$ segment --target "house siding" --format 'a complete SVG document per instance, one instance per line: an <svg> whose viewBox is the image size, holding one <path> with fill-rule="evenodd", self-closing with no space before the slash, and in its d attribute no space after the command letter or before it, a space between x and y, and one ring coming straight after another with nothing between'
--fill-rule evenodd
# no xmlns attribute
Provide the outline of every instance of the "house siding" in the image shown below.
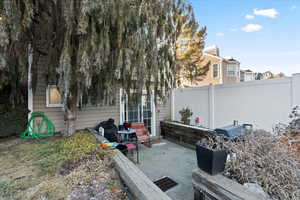
<svg viewBox="0 0 300 200"><path fill-rule="evenodd" d="M160 121L169 120L171 119L171 95L166 102L167 103L159 104L156 107L156 136L160 136L161 135L160 122Z"/></svg>
<svg viewBox="0 0 300 200"><path fill-rule="evenodd" d="M64 113L61 107L55 108L46 106L46 92L47 88L46 77L46 70L42 67L45 66L46 60L45 58L40 58L38 68L38 80L36 90L33 96L33 112L44 112L53 123L57 132L63 131L65 126L64 117ZM76 129L83 129L89 127L93 127L100 122L112 118L115 120L115 124L119 124L120 120L120 109L119 92L116 95L116 101L115 105L111 106L86 106L82 108L78 108L77 114ZM170 100L165 104L158 104L156 110L156 136L160 136L160 121L170 117L171 111Z"/></svg>
<svg viewBox="0 0 300 200"><path fill-rule="evenodd" d="M45 58L40 58L38 65L38 78L36 90L33 97L33 112L41 112L45 113L55 126L55 131L60 131L64 130L65 123L64 122L64 113L62 108L52 108L46 106L46 91L47 87L46 78L46 72L44 67L46 62ZM87 106L82 108L78 108L77 114L76 129L83 129L87 127L94 127L98 123L106 120L110 118L114 119L116 124L119 124L120 116L120 109L119 94L116 94L116 102L114 106Z"/></svg>

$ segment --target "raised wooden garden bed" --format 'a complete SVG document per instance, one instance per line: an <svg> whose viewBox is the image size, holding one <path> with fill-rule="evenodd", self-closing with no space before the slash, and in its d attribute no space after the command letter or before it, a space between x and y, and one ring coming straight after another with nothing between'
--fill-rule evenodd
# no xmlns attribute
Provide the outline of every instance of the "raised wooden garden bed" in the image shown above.
<svg viewBox="0 0 300 200"><path fill-rule="evenodd" d="M212 130L200 127L192 126L174 122L166 121L161 121L160 124L161 130L161 134L164 138L183 145L194 149L197 142L208 137L213 134Z"/></svg>

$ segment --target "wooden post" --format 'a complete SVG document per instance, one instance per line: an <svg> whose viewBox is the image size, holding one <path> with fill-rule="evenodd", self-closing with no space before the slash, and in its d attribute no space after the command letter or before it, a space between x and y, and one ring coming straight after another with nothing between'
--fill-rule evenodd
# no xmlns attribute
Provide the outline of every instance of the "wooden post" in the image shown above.
<svg viewBox="0 0 300 200"><path fill-rule="evenodd" d="M209 87L208 95L209 101L208 99L209 103L209 127L210 129L214 129L215 127L215 115L214 117L215 109L214 110L215 102L215 88L213 84L210 84Z"/></svg>

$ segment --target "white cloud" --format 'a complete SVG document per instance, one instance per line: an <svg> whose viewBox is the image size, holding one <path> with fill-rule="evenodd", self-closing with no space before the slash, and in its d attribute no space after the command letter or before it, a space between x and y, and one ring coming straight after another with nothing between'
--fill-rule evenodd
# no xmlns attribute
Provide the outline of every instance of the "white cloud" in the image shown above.
<svg viewBox="0 0 300 200"><path fill-rule="evenodd" d="M257 24L249 24L247 25L241 29L245 32L253 32L261 30L263 27L261 25Z"/></svg>
<svg viewBox="0 0 300 200"><path fill-rule="evenodd" d="M247 14L245 17L247 19L254 19L255 17L256 16L252 15Z"/></svg>
<svg viewBox="0 0 300 200"><path fill-rule="evenodd" d="M230 31L233 32L237 32L239 30L236 28L231 28Z"/></svg>
<svg viewBox="0 0 300 200"><path fill-rule="evenodd" d="M254 9L254 15L267 17L275 19L273 18L276 18L279 13L276 9L272 8L273 9L264 9L258 10L260 9Z"/></svg>
<svg viewBox="0 0 300 200"><path fill-rule="evenodd" d="M225 35L224 33L220 32L216 34L216 36L221 37Z"/></svg>

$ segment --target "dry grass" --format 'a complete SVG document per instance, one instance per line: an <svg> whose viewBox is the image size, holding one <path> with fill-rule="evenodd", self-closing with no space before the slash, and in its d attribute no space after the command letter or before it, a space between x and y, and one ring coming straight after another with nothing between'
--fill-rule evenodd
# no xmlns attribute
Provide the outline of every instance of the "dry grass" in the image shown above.
<svg viewBox="0 0 300 200"><path fill-rule="evenodd" d="M300 200L300 194L299 169L299 157L285 144L281 142L282 138L274 136L272 134L264 132L255 132L257 133L247 135L241 138L241 141L237 142L229 141L225 142L225 146L232 151L231 159L227 164L226 175L242 184L247 183L255 183L263 187L263 189L275 199L286 200Z"/></svg>
<svg viewBox="0 0 300 200"><path fill-rule="evenodd" d="M106 191L108 199L121 199L125 196L122 192L118 177L114 172L113 166L111 160L112 152L101 150L98 146L95 138L87 133L81 132L71 137L58 139L51 141L23 140L18 138L0 141L0 199L39 199L43 198L48 199L74 199L69 195L72 193L79 195L85 194L80 188L83 186L87 188L94 184L102 186ZM93 188L86 194L92 197L93 193L98 194Z"/></svg>

